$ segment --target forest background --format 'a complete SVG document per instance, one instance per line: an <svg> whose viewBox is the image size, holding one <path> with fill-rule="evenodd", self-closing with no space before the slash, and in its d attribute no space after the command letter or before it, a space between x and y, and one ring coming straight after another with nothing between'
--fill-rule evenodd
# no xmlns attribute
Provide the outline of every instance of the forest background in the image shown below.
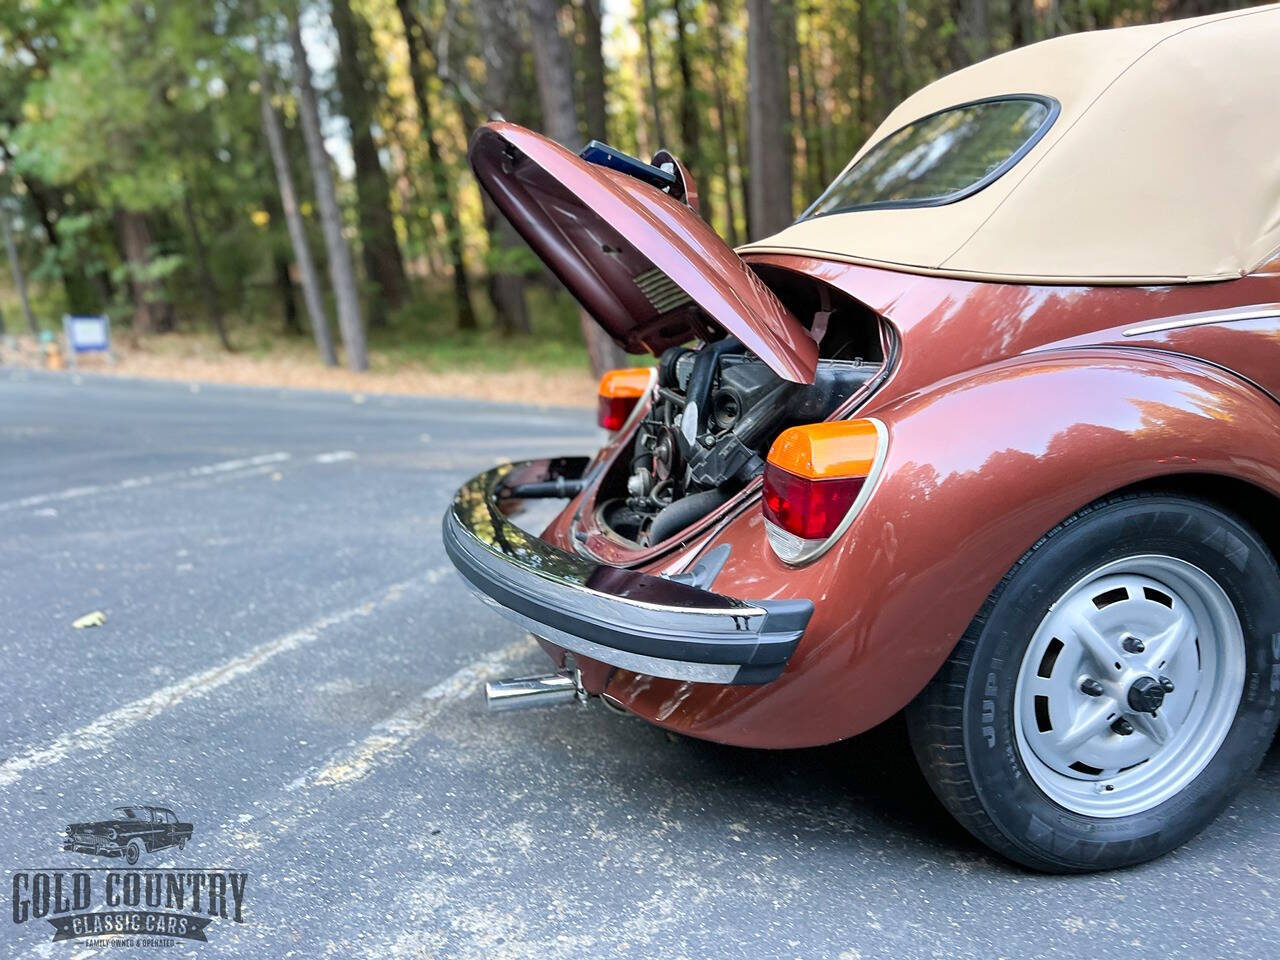
<svg viewBox="0 0 1280 960"><path fill-rule="evenodd" d="M346 366L345 384L359 383L368 369L435 392L468 389L467 371L524 372L499 394L554 390L557 376L571 395L595 373L625 360L483 199L466 163L466 143L477 124L498 116L541 130L575 150L594 138L646 159L662 146L679 156L699 184L703 215L731 245L775 232L818 195L898 101L937 77L1004 50L1059 34L1203 14L1243 4L1194 0L459 0L10 0L0 6L0 218L9 269L0 272L0 318L9 337L59 330L63 314L109 314L120 350L143 372L203 370L274 362L294 371Z"/></svg>

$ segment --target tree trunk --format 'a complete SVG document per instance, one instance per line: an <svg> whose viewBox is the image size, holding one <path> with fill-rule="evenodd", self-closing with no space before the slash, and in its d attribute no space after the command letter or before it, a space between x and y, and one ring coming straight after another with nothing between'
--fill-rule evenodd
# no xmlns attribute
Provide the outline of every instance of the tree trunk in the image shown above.
<svg viewBox="0 0 1280 960"><path fill-rule="evenodd" d="M1034 5L1033 0L1010 0L1009 9L1011 44L1015 48L1025 45L1034 41Z"/></svg>
<svg viewBox="0 0 1280 960"><path fill-rule="evenodd" d="M788 57L794 70L796 128L797 140L795 154L804 158L804 174L799 183L801 195L816 196L815 189L817 159L813 126L813 119L810 112L810 78L806 73L805 62L799 36L799 18L794 12L794 4L787 4L782 8L790 20L787 39Z"/></svg>
<svg viewBox="0 0 1280 960"><path fill-rule="evenodd" d="M643 0L641 7L641 32L646 61L650 103L652 111L655 140L655 150L666 149L669 145L667 141L662 116L660 93L657 78L651 26L650 0Z"/></svg>
<svg viewBox="0 0 1280 960"><path fill-rule="evenodd" d="M712 71L718 130L718 144L722 160L721 171L726 204L726 237L730 246L737 247L739 240L732 174L734 164L730 149L731 134L729 128L730 121L723 75L724 71L717 69ZM713 19L709 28L712 40L712 47L716 64L725 64L722 33L721 9L719 3L712 3Z"/></svg>
<svg viewBox="0 0 1280 960"><path fill-rule="evenodd" d="M223 348L229 352L234 352L225 324L219 301L217 289L209 262L207 252L192 203L189 189L184 189L182 202L184 218L190 235L207 316L216 333Z"/></svg>
<svg viewBox="0 0 1280 960"><path fill-rule="evenodd" d="M869 75L871 84L871 116L870 133L891 110L899 100L894 91L896 84L894 65L894 29L882 10L881 14L872 18L869 30L871 39Z"/></svg>
<svg viewBox="0 0 1280 960"><path fill-rule="evenodd" d="M956 24L956 29L953 40L952 67L959 68L971 64L985 58L989 54L990 44L988 21L988 0L952 0L952 11Z"/></svg>
<svg viewBox="0 0 1280 960"><path fill-rule="evenodd" d="M447 227L449 256L452 262L453 278L459 329L475 329L477 323L470 297L470 291L463 253L461 229L457 214L457 208L437 138L439 134L432 121L427 76L422 62L423 30L409 0L395 0L406 41L410 76L416 103L421 134L426 141L432 180L437 202L441 205Z"/></svg>
<svg viewBox="0 0 1280 960"><path fill-rule="evenodd" d="M261 117L276 175L283 212L298 268L304 299L316 345L323 361L328 366L336 366L337 362L325 312L318 276L307 240L306 231L299 208L282 132L274 109L271 103L271 78L264 67L259 76Z"/></svg>
<svg viewBox="0 0 1280 960"><path fill-rule="evenodd" d="M273 252L273 270L275 284L280 297L283 318L282 331L286 336L303 333L299 320L296 297L292 278L290 274L288 258L278 250Z"/></svg>
<svg viewBox="0 0 1280 960"><path fill-rule="evenodd" d="M681 79L679 114L681 134L680 160L689 170L695 182L701 181L705 176L700 137L700 120L693 71L688 47L687 24L685 19L684 0L672 0L676 29L676 46L677 64ZM710 190L706 190L702 200L702 216L710 222L711 218Z"/></svg>
<svg viewBox="0 0 1280 960"><path fill-rule="evenodd" d="M25 279L12 228L9 211L0 205L0 226L3 230L4 240L17 294L27 323L32 335L39 336L40 329L30 305Z"/></svg>
<svg viewBox="0 0 1280 960"><path fill-rule="evenodd" d="M534 58L534 65L545 132L566 147L577 150L579 137L573 93L572 61L568 45L560 31L559 22L560 0L526 0L525 5L530 23L530 35Z"/></svg>
<svg viewBox="0 0 1280 960"><path fill-rule="evenodd" d="M738 176L743 223L743 239L746 240L755 235L752 224L751 203L751 175L747 131L747 123L739 110L737 98L730 97L727 104L728 112L727 116L736 151L736 168ZM718 50L719 62L724 63L723 51ZM722 15L723 8L719 7Z"/></svg>
<svg viewBox="0 0 1280 960"><path fill-rule="evenodd" d="M377 326L386 325L386 307L395 309L403 304L407 289L407 281L391 209L389 186L372 133L373 107L372 79L366 63L370 44L368 23L351 9L350 0L331 0L331 16L339 44L337 78L343 105L350 127L361 241L361 252L366 274L374 289L370 298L370 324Z"/></svg>
<svg viewBox="0 0 1280 960"><path fill-rule="evenodd" d="M813 175L810 181L810 194L806 201L816 198L831 180L822 107L825 102L825 92L823 88L823 75L819 65L816 44L816 32L811 13L806 23L808 41L800 50L801 62L808 61L808 106L811 126L806 126L806 142L812 141L811 145L814 159Z"/></svg>
<svg viewBox="0 0 1280 960"><path fill-rule="evenodd" d="M548 134L565 146L576 147L578 136L573 91L572 63L567 44L559 29L557 0L527 0L526 7L529 16L537 82L542 106L544 125ZM593 372L598 376L606 370L621 366L626 355L584 309L580 314L580 321Z"/></svg>
<svg viewBox="0 0 1280 960"><path fill-rule="evenodd" d="M693 172L697 171L696 165L700 158L700 127L696 91L688 45L688 25L685 19L684 0L672 0L676 29L676 54L678 70L681 78L680 117L682 161Z"/></svg>
<svg viewBox="0 0 1280 960"><path fill-rule="evenodd" d="M145 216L139 212L123 211L116 216L122 252L129 269L129 283L134 303L134 312L133 330L138 334L165 332L172 327L172 313L166 300L161 294L157 285L145 277L150 261L151 235Z"/></svg>
<svg viewBox="0 0 1280 960"><path fill-rule="evenodd" d="M298 308L295 286L290 270L291 259L286 251L273 241L271 246L272 274L275 288L279 297L282 322L280 330L284 336L300 335L306 332L302 326ZM268 214L272 224L285 224L284 210L280 202L280 196L278 188L276 192L268 192L263 195L260 205Z"/></svg>
<svg viewBox="0 0 1280 960"><path fill-rule="evenodd" d="M902 101L917 88L914 79L914 66L912 60L912 51L907 34L907 0L896 0L892 7L893 13L893 49L895 53L895 76L898 84L895 90L894 105ZM984 12L982 42L986 43L990 39L986 36L985 9L986 0L982 0Z"/></svg>
<svg viewBox="0 0 1280 960"><path fill-rule="evenodd" d="M603 57L601 0L581 0L584 41L583 60L584 84L584 110L588 137L608 141L608 120L606 106L608 76Z"/></svg>
<svg viewBox="0 0 1280 960"><path fill-rule="evenodd" d="M338 204L330 158L324 147L315 90L301 34L296 10L289 17L290 36L299 102L299 111L309 165L312 174L322 229L325 241L330 279L336 302L339 328L345 350L347 365L353 371L367 371L368 362L363 323L350 249L343 231L342 215Z"/></svg>
<svg viewBox="0 0 1280 960"><path fill-rule="evenodd" d="M870 111L868 105L868 93L866 88L871 40L869 21L868 3L864 0L859 0L856 24L857 42L856 65L856 108L860 136L856 139L860 141L870 133Z"/></svg>
<svg viewBox="0 0 1280 960"><path fill-rule="evenodd" d="M100 303L95 303L89 277L77 256L71 263L59 261L62 283L70 312L74 314L91 314L111 299L110 295L103 297ZM60 252L60 241L53 210L56 204L59 214L64 212L49 188L30 176L18 175L40 220L49 246ZM104 269L99 269L93 280L102 286L110 287L109 280ZM0 145L0 150L8 163L14 163L14 157L5 146Z"/></svg>
<svg viewBox="0 0 1280 960"><path fill-rule="evenodd" d="M750 163L752 188L750 197L752 227L756 237L768 236L788 225L793 219L790 121L788 87L781 41L786 35L787 25L778 23L772 0L748 0L748 98Z"/></svg>
<svg viewBox="0 0 1280 960"><path fill-rule="evenodd" d="M499 212L486 193L482 192L484 219L489 236L490 254L488 293L496 312L498 325L505 333L529 334L531 326L526 296L526 277L508 268L511 252L520 249L522 241L510 223ZM512 9L505 0L476 0L477 24L480 31L485 67L484 97L486 110L499 116L514 97L518 80L517 29L512 16Z"/></svg>

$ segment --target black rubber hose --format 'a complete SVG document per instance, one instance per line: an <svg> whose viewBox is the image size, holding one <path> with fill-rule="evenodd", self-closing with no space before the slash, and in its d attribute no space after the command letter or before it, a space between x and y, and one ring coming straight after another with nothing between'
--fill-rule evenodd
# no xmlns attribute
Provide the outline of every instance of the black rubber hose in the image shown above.
<svg viewBox="0 0 1280 960"><path fill-rule="evenodd" d="M661 354L658 366L659 371L658 380L662 387L673 389L678 387L678 363L683 356L695 352L687 347L677 346L668 349Z"/></svg>
<svg viewBox="0 0 1280 960"><path fill-rule="evenodd" d="M648 532L648 544L653 545L661 542L706 515L724 502L727 496L718 489L710 489L675 501L663 508L654 518Z"/></svg>
<svg viewBox="0 0 1280 960"><path fill-rule="evenodd" d="M585 479L569 479L558 476L555 480L530 482L516 485L507 489L504 499L523 499L566 498L571 499L581 493L585 486Z"/></svg>
<svg viewBox="0 0 1280 960"><path fill-rule="evenodd" d="M726 354L743 351L745 347L736 337L728 336L721 340L706 344L697 354L686 392L686 403L696 403L698 434L701 435L706 423L710 405L710 393L720 358Z"/></svg>
<svg viewBox="0 0 1280 960"><path fill-rule="evenodd" d="M745 447L754 447L759 439L772 427L786 416L789 396L799 385L784 381L775 387L748 410L733 428L733 434Z"/></svg>

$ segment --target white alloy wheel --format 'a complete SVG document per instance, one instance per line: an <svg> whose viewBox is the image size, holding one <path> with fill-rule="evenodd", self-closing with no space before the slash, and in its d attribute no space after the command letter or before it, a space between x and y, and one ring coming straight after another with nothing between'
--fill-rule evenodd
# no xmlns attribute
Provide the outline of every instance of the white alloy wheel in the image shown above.
<svg viewBox="0 0 1280 960"><path fill-rule="evenodd" d="M1035 784L1055 803L1077 814L1106 818L1130 816L1153 808L1182 791L1212 760L1235 720L1244 684L1245 651L1240 619L1222 587L1200 568L1171 556L1139 555L1106 563L1076 582L1051 607L1028 644L1017 679L1015 732L1019 756Z"/></svg>

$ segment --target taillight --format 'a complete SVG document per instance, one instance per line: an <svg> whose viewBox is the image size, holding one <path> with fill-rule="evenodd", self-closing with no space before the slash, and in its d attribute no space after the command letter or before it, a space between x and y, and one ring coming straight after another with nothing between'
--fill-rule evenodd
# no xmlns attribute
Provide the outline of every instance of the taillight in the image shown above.
<svg viewBox="0 0 1280 960"><path fill-rule="evenodd" d="M787 563L799 563L813 559L825 551L852 521L861 494L874 479L886 447L884 427L873 419L826 422L790 428L778 436L769 452L763 478L763 509L768 539L776 554Z"/></svg>
<svg viewBox="0 0 1280 960"><path fill-rule="evenodd" d="M619 369L606 372L601 379L598 392L598 424L609 431L619 430L625 423L639 401L649 389L654 377L653 367Z"/></svg>

